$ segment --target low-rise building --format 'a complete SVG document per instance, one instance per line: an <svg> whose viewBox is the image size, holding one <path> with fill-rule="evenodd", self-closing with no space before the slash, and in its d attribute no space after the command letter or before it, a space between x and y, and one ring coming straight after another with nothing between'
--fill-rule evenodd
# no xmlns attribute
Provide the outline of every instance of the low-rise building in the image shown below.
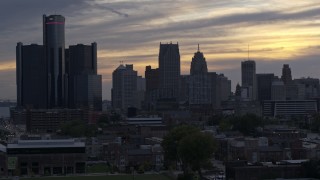
<svg viewBox="0 0 320 180"><path fill-rule="evenodd" d="M35 175L59 175L64 174L85 173L86 156L85 147L85 143L78 141L74 139L66 139L62 140L19 140L14 143L8 144L6 149L7 153L8 163L8 175L26 175L30 176Z"/></svg>

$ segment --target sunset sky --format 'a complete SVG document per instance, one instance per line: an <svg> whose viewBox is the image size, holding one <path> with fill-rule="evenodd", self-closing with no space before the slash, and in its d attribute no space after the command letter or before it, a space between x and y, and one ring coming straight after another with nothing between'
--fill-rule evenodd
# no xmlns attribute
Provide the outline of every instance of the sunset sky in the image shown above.
<svg viewBox="0 0 320 180"><path fill-rule="evenodd" d="M279 76L284 63L289 64L294 78L309 77L320 78L320 0L314 0L0 0L0 15L1 19L0 32L0 99L16 99L15 58L15 47L17 42L21 42L25 45L33 43L42 44L42 15L61 14L66 18L66 46L82 43L86 45L96 41L98 45L98 72L103 75L103 99L110 99L112 72L122 60L125 64L134 64L134 69L138 70L138 74L144 76L144 70L146 65L158 66L159 43L179 43L181 59L181 74L189 74L191 60L198 43L207 60L208 70L224 74L232 81L233 89L241 78L240 70L241 61L247 59L248 43L250 47L250 58L256 61L257 73L274 73Z"/></svg>

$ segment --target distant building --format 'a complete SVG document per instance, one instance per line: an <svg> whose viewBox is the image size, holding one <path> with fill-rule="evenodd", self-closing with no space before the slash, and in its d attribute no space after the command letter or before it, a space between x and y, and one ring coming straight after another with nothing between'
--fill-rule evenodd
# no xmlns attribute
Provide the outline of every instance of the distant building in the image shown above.
<svg viewBox="0 0 320 180"><path fill-rule="evenodd" d="M174 99L178 100L179 87L180 71L180 60L179 45L170 43L171 44L161 44L160 42L159 61L159 86L160 90L159 95L159 99Z"/></svg>
<svg viewBox="0 0 320 180"><path fill-rule="evenodd" d="M274 78L274 74L258 74L256 75L257 81L257 93L258 97L257 99L262 102L262 101L267 100L271 100L272 88L272 83L275 77Z"/></svg>
<svg viewBox="0 0 320 180"><path fill-rule="evenodd" d="M310 99L319 97L320 89L319 79L313 78L308 78L310 77L306 78L294 79L294 82L298 84L302 84L304 87L305 92L304 95L304 99Z"/></svg>
<svg viewBox="0 0 320 180"><path fill-rule="evenodd" d="M297 83L293 81L289 82L291 83L285 84L286 92L286 100L304 100L305 98L305 86L302 84Z"/></svg>
<svg viewBox="0 0 320 180"><path fill-rule="evenodd" d="M135 99L135 107L139 109L141 109L143 107L145 98L146 86L146 79L141 76L137 76L137 89L135 97L134 95Z"/></svg>
<svg viewBox="0 0 320 180"><path fill-rule="evenodd" d="M160 117L154 116L156 117L141 117L127 118L126 121L128 124L135 125L146 125L153 126L162 125L163 121L162 123L162 118Z"/></svg>
<svg viewBox="0 0 320 180"><path fill-rule="evenodd" d="M224 101L228 100L231 94L231 80L230 80L225 76L223 75L225 74L219 74L218 77L218 87L220 90L220 92L218 92L218 97L220 94L220 101Z"/></svg>
<svg viewBox="0 0 320 180"><path fill-rule="evenodd" d="M8 174L11 174L21 176L48 175L46 176L57 175L76 174L80 174L85 173L86 164L86 160L85 143L77 141L73 139L69 139L65 140L18 140L16 143L8 144L6 148L8 159L11 163L8 169Z"/></svg>
<svg viewBox="0 0 320 180"><path fill-rule="evenodd" d="M47 86L42 88L44 89L48 87L48 108L57 108L66 107L66 100L65 100L67 92L67 75L65 69L65 18L60 15L51 15L49 16L43 15L43 43L45 50L45 60L47 68L46 69L47 78L48 82Z"/></svg>
<svg viewBox="0 0 320 180"><path fill-rule="evenodd" d="M249 91L248 93L251 100L256 100L257 94L256 95L257 90L256 77L256 66L255 61L251 60L249 60L241 62L241 66L242 82L242 88L246 87Z"/></svg>
<svg viewBox="0 0 320 180"><path fill-rule="evenodd" d="M288 64L284 64L282 70L282 74L281 79L284 83L286 85L292 82L292 79L291 70Z"/></svg>
<svg viewBox="0 0 320 180"><path fill-rule="evenodd" d="M282 80L278 79L274 79L271 86L271 100L286 100L286 88Z"/></svg>
<svg viewBox="0 0 320 180"><path fill-rule="evenodd" d="M8 171L7 169L8 165L6 151L6 146L5 146L1 144L0 145L0 177L6 177L8 175Z"/></svg>
<svg viewBox="0 0 320 180"><path fill-rule="evenodd" d="M202 52L200 52L199 45L198 46L198 51L195 53L191 63L189 82L189 104L192 105L203 105L207 104L208 105L212 104L211 96L211 92L212 94L210 83L211 85L210 79L208 73L207 64L204 56Z"/></svg>
<svg viewBox="0 0 320 180"><path fill-rule="evenodd" d="M17 95L17 106L25 108L48 108L47 89L47 80L46 63L44 60L45 55L44 50L44 46L40 45L33 44L29 45L23 45L22 43L18 43L16 49L16 73Z"/></svg>
<svg viewBox="0 0 320 180"><path fill-rule="evenodd" d="M194 57L192 59L190 71L190 75L205 74L209 71L208 70L206 60L202 52L200 52L200 48L198 43L198 50L195 54L194 52Z"/></svg>
<svg viewBox="0 0 320 180"><path fill-rule="evenodd" d="M33 110L49 111L57 109L76 109L80 108L89 111L102 111L102 76L97 74L97 46L95 42L90 45L85 45L79 44L74 46L70 46L69 49L65 49L65 18L60 15L51 15L49 16L43 15L43 45L39 45L33 44L25 46L21 43L17 44L16 54L17 84L17 107L14 111L23 113L22 109Z"/></svg>
<svg viewBox="0 0 320 180"><path fill-rule="evenodd" d="M286 118L295 117L304 117L308 115L311 115L318 112L317 101L315 100L274 100L270 101L264 101L263 106L263 116L268 117L282 117Z"/></svg>
<svg viewBox="0 0 320 180"><path fill-rule="evenodd" d="M68 104L69 108L81 108L99 111L103 110L102 109L102 79L101 75L97 75L97 43L93 43L90 45L85 45L81 44L70 46L68 50L66 50L66 71L68 74Z"/></svg>
<svg viewBox="0 0 320 180"><path fill-rule="evenodd" d="M152 69L151 66L146 66L145 74L146 86L146 94L145 99L146 109L151 110L151 109L155 109L155 105L158 98L159 86L159 69Z"/></svg>
<svg viewBox="0 0 320 180"><path fill-rule="evenodd" d="M222 74L218 74L214 72L210 72L208 73L210 85L211 103L213 108L221 108L221 102L224 101L228 100L229 97L231 93L231 81L226 77Z"/></svg>
<svg viewBox="0 0 320 180"><path fill-rule="evenodd" d="M113 108L118 109L127 110L127 108L132 107L136 107L135 98L135 97L137 90L137 71L133 71L133 65L127 65L129 64L125 65L127 66L121 65L115 70L114 71L112 75L112 85L113 83L112 90L112 104Z"/></svg>
<svg viewBox="0 0 320 180"><path fill-rule="evenodd" d="M20 113L25 113L26 121L26 127L28 132L35 133L55 133L60 129L62 124L72 121L78 121L86 123L89 121L88 112L80 109L33 109L25 111Z"/></svg>
<svg viewBox="0 0 320 180"><path fill-rule="evenodd" d="M303 162L306 162L306 160L300 160L302 161L297 161L297 163L289 161L283 161L278 163L266 162L258 164L249 164L245 161L240 161L228 162L226 165L226 179L239 179L243 180L248 179L277 179L275 178L294 179L301 178L305 177L305 171L303 166Z"/></svg>
<svg viewBox="0 0 320 180"><path fill-rule="evenodd" d="M190 87L189 89L191 81L190 75L182 75L180 76L179 87L179 100L180 104L188 106L189 105L188 103L190 100L189 101L190 97L189 98Z"/></svg>

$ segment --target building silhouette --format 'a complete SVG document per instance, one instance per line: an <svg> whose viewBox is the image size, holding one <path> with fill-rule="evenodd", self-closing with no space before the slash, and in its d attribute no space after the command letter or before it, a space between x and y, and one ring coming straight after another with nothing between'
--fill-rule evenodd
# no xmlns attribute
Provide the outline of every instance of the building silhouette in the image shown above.
<svg viewBox="0 0 320 180"><path fill-rule="evenodd" d="M43 43L45 50L45 54L47 66L48 92L48 108L59 108L67 106L66 96L68 88L67 86L68 78L65 72L65 18L60 15L51 15L49 16L43 15Z"/></svg>
<svg viewBox="0 0 320 180"><path fill-rule="evenodd" d="M85 45L81 44L70 46L66 51L66 71L68 75L68 106L71 108L82 108L101 111L102 107L102 100L101 83L102 79L101 75L97 75L97 43L93 43L90 45Z"/></svg>
<svg viewBox="0 0 320 180"><path fill-rule="evenodd" d="M305 78L295 79L293 80L295 83L300 84L303 86L304 86L305 93L304 95L304 99L309 99L318 98L319 96L320 88L319 79L315 78L313 78L307 77L309 78Z"/></svg>
<svg viewBox="0 0 320 180"><path fill-rule="evenodd" d="M179 89L180 69L180 60L179 45L170 43L171 44L161 44L160 42L159 61L159 86L160 90L159 99L175 99L176 102L178 98Z"/></svg>
<svg viewBox="0 0 320 180"><path fill-rule="evenodd" d="M28 45L24 45L19 42L16 47L16 73L17 95L17 106L21 107L34 108L47 108L47 81L46 64L44 60L44 46L35 44Z"/></svg>
<svg viewBox="0 0 320 180"><path fill-rule="evenodd" d="M60 124L66 122L61 117L54 118L53 113L57 114L67 114L69 119L80 119L84 122L90 121L90 117L94 117L94 111L101 111L102 107L102 76L97 74L97 46L95 42L90 45L85 45L79 44L65 49L65 18L60 15L51 15L49 16L43 15L43 45L32 44L28 46L18 42L16 49L17 101L17 107L12 109L13 121L27 125L27 131L32 132L54 132L58 129Z"/></svg>
<svg viewBox="0 0 320 180"><path fill-rule="evenodd" d="M198 50L195 54L194 52L194 57L192 59L190 71L190 75L202 74L206 74L208 71L206 60L202 52L200 52L200 48L198 43Z"/></svg>
<svg viewBox="0 0 320 180"><path fill-rule="evenodd" d="M277 78L273 80L271 88L271 100L286 100L286 88L282 80Z"/></svg>
<svg viewBox="0 0 320 180"><path fill-rule="evenodd" d="M192 105L203 105L208 104L206 105L212 104L211 93L212 93L211 89L211 83L210 78L211 79L208 73L207 64L205 58L203 54L200 50L199 45L198 46L198 51L195 53L191 63L189 82L189 104Z"/></svg>
<svg viewBox="0 0 320 180"><path fill-rule="evenodd" d="M113 71L112 76L112 91L111 89L112 97L112 107L116 109L126 110L131 107L135 107L136 104L135 97L137 90L137 71L133 71L133 65L128 65L128 64L125 66L121 64L117 69Z"/></svg>
<svg viewBox="0 0 320 180"><path fill-rule="evenodd" d="M292 79L291 70L288 64L284 64L282 70L282 74L281 79L284 83L286 85L292 82Z"/></svg>
<svg viewBox="0 0 320 180"><path fill-rule="evenodd" d="M159 70L158 68L154 69L153 70L151 66L146 66L145 73L146 90L145 101L146 109L149 110L155 109L157 98L158 100L159 94Z"/></svg>
<svg viewBox="0 0 320 180"><path fill-rule="evenodd" d="M256 81L256 66L255 61L251 60L249 60L241 62L241 66L242 84L242 88L247 90L247 93L248 99L255 100L256 100L256 86L257 88Z"/></svg>
<svg viewBox="0 0 320 180"><path fill-rule="evenodd" d="M263 101L267 100L271 100L271 95L272 83L275 78L274 74L270 74L272 73L268 74L256 74L257 82L257 93L258 97L257 99L262 102Z"/></svg>

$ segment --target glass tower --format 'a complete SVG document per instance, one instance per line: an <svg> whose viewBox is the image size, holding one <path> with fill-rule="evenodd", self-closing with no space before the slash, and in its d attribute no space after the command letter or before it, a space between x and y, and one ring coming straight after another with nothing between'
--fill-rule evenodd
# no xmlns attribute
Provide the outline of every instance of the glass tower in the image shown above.
<svg viewBox="0 0 320 180"><path fill-rule="evenodd" d="M47 67L47 78L48 82L47 87L48 91L48 95L47 99L49 108L63 107L66 105L65 98L67 90L67 76L65 73L65 30L64 32L65 26L65 18L60 15L51 15L49 16L43 15L43 43L45 48L45 52Z"/></svg>

